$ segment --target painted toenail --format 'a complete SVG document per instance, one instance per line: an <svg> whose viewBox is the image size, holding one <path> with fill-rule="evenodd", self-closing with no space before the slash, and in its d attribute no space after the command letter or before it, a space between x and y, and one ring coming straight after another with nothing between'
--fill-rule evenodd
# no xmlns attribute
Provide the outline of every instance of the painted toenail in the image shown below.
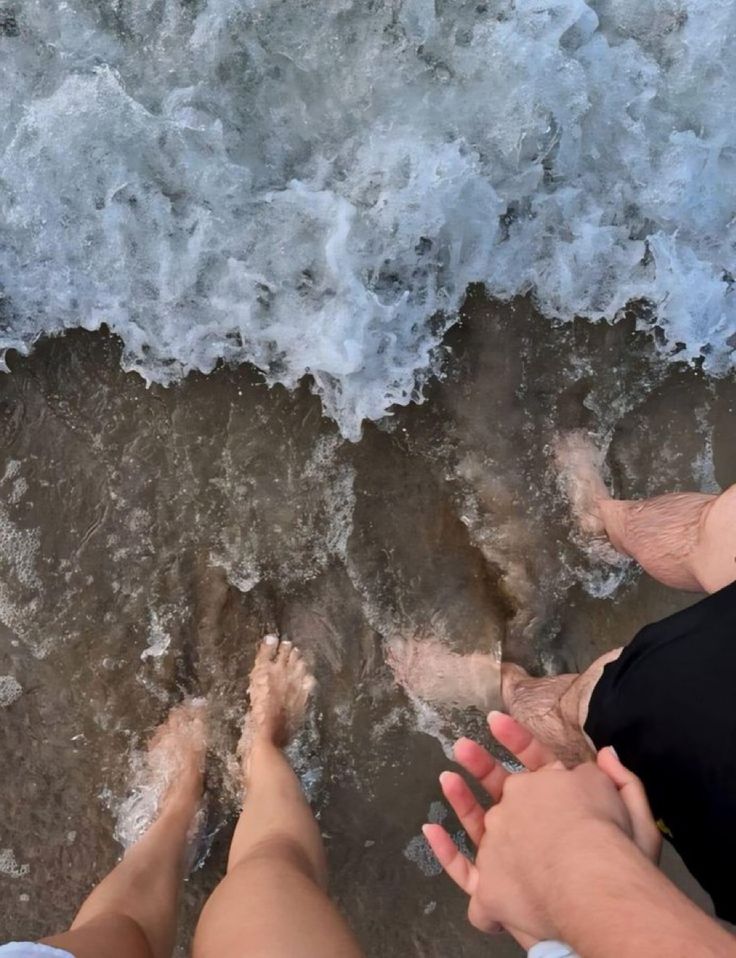
<svg viewBox="0 0 736 958"><path fill-rule="evenodd" d="M277 645L279 640L277 636L273 634L268 634L263 639L264 643L270 646Z"/></svg>

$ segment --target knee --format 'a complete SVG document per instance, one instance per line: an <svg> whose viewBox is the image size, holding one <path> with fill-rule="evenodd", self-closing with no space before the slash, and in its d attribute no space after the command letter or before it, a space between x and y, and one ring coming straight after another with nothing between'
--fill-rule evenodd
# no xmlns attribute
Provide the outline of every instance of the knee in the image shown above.
<svg viewBox="0 0 736 958"><path fill-rule="evenodd" d="M725 522L732 530L733 522L736 518L736 484L733 484L712 499L708 504L704 512L703 531L712 532L722 532L721 523Z"/></svg>
<svg viewBox="0 0 736 958"><path fill-rule="evenodd" d="M110 943L122 944L124 953L147 958L154 958L155 951L140 923L129 915L117 911L103 912L86 918L84 906L73 922L70 930L82 944L87 943L95 949L101 951Z"/></svg>
<svg viewBox="0 0 736 958"><path fill-rule="evenodd" d="M327 884L327 873L323 863L316 863L298 842L286 835L273 835L250 847L246 853L228 864L228 874L237 868L247 868L253 871L267 872L272 876L275 872L281 880L290 875L297 875L324 889Z"/></svg>

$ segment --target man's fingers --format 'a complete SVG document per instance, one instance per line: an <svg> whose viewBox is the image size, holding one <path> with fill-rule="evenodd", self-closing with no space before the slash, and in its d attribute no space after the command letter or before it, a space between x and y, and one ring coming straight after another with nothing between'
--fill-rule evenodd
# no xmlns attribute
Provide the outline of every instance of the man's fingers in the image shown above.
<svg viewBox="0 0 736 958"><path fill-rule="evenodd" d="M509 774L501 763L497 762L486 749L470 739L463 737L456 742L453 749L455 759L470 775L474 777L495 802L499 801L503 790L503 784Z"/></svg>
<svg viewBox="0 0 736 958"><path fill-rule="evenodd" d="M478 874L475 865L468 860L460 851L450 836L441 825L433 824L425 824L422 829L424 835L437 859L449 877L465 892L469 895L473 894L477 885Z"/></svg>
<svg viewBox="0 0 736 958"><path fill-rule="evenodd" d="M597 762L600 769L606 773L616 786L631 820L634 841L641 851L654 862L658 861L661 850L662 837L653 817L644 787L638 777L621 763L613 748L608 747L598 751Z"/></svg>
<svg viewBox="0 0 736 958"><path fill-rule="evenodd" d="M442 791L444 795L473 844L478 846L482 838L485 830L484 822L485 810L478 802L467 784L459 774L451 772L444 772L439 778Z"/></svg>
<svg viewBox="0 0 736 958"><path fill-rule="evenodd" d="M554 761L556 757L551 750L537 741L531 732L510 716L502 712L492 711L488 717L489 728L495 739L510 752L530 771L534 771Z"/></svg>

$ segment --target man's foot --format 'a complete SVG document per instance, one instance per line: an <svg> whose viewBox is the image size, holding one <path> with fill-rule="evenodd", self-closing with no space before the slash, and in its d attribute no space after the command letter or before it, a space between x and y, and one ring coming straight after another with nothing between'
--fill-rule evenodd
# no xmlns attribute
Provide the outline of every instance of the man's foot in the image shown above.
<svg viewBox="0 0 736 958"><path fill-rule="evenodd" d="M266 740L279 747L284 747L303 723L309 698L316 682L301 654L288 640L281 641L276 635L267 635L261 642L250 677L249 694L251 708L247 717L240 748L241 758L246 759L253 743L260 738Z"/></svg>
<svg viewBox="0 0 736 958"><path fill-rule="evenodd" d="M612 498L603 478L603 472L605 456L602 450L598 449L583 431L574 431L560 436L555 444L554 453L561 484L570 502L573 514L582 532L592 536L605 537L606 531L599 503Z"/></svg>
<svg viewBox="0 0 736 958"><path fill-rule="evenodd" d="M501 708L501 666L495 654L476 652L464 655L453 652L439 641L396 638L391 641L388 647L386 659L393 672L397 682L410 695L432 704L462 708L475 707L484 712Z"/></svg>

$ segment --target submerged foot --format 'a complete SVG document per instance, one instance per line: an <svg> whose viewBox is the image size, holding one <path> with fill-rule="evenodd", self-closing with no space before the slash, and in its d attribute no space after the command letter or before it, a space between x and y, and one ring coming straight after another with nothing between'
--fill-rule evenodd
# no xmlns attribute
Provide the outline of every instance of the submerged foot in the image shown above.
<svg viewBox="0 0 736 958"><path fill-rule="evenodd" d="M206 702L202 699L189 699L171 710L166 720L155 732L148 746L147 765L152 776L162 781L161 811L173 805L190 805L194 808L198 807L203 791L204 770L207 745L206 722Z"/></svg>
<svg viewBox="0 0 736 958"><path fill-rule="evenodd" d="M303 724L310 695L315 686L316 681L299 651L290 641L280 640L276 635L267 635L260 644L250 678L249 695L251 708L247 717L240 748L241 758L246 759L252 743L260 737L280 747L284 747Z"/></svg>
<svg viewBox="0 0 736 958"><path fill-rule="evenodd" d="M463 708L474 707L486 712L501 707L501 670L500 663L494 654L475 652L465 655L454 652L438 641L396 638L389 645L386 658L398 684L402 686L408 694L429 703Z"/></svg>
<svg viewBox="0 0 736 958"><path fill-rule="evenodd" d="M167 718L152 736L146 751L134 756L131 793L119 810L115 836L125 848L132 847L159 817L170 814L183 815L193 824L200 809L203 793L205 758L207 749L206 704L203 699L189 699L171 709Z"/></svg>
<svg viewBox="0 0 736 958"><path fill-rule="evenodd" d="M612 498L603 478L605 453L596 447L584 431L573 431L559 437L555 445L554 454L561 484L569 500L573 514L582 532L597 537L605 537L606 531L599 503Z"/></svg>

